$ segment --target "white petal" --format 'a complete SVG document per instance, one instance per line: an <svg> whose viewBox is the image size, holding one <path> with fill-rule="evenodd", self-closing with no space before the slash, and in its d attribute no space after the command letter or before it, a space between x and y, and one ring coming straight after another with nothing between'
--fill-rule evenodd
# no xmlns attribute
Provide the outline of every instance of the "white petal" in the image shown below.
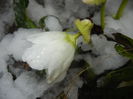
<svg viewBox="0 0 133 99"><path fill-rule="evenodd" d="M65 33L59 33L55 32L50 34L50 32L46 32L42 34L41 33L37 35L30 36L30 40L33 44L33 46L32 47L27 49L22 57L24 62L25 60L31 67L31 68L35 69L40 70L46 69L47 71L47 76L48 82L51 82L55 80L56 79L67 70L71 63L73 59L75 51L75 49L70 43L65 40Z"/></svg>
<svg viewBox="0 0 133 99"><path fill-rule="evenodd" d="M46 32L35 34L28 36L27 40L33 43L38 44L43 43L47 43L55 40L64 39L65 35L64 36L64 32L60 32L56 31L58 32L52 31L54 32Z"/></svg>

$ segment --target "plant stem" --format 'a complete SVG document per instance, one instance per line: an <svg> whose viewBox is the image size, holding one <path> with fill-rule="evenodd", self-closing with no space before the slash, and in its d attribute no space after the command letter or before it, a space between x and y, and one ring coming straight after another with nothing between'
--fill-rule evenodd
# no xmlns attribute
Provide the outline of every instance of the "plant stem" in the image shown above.
<svg viewBox="0 0 133 99"><path fill-rule="evenodd" d="M72 47L73 45L76 49L76 40L77 40L80 35L81 37L81 33L77 32L79 33L73 34L67 34L66 32L66 39L71 45L72 43Z"/></svg>
<svg viewBox="0 0 133 99"><path fill-rule="evenodd" d="M114 19L119 20L123 14L124 10L124 9L126 6L128 2L128 0L123 0L121 3L119 8L115 16L114 15Z"/></svg>
<svg viewBox="0 0 133 99"><path fill-rule="evenodd" d="M106 1L102 4L101 11L101 18L100 16L101 20L101 26L104 31L105 23L105 9Z"/></svg>
<svg viewBox="0 0 133 99"><path fill-rule="evenodd" d="M74 38L75 40L80 37L78 36L81 36L81 33L79 32L75 34L74 33Z"/></svg>

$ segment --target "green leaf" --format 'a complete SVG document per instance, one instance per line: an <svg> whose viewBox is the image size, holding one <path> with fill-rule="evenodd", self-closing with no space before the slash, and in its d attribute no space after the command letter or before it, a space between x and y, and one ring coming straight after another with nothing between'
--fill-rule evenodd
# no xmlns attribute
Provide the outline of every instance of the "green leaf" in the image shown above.
<svg viewBox="0 0 133 99"><path fill-rule="evenodd" d="M87 72L88 80L90 81L94 79L95 79L96 75L94 72L94 70L88 65L90 64L86 64L85 67L88 67Z"/></svg>
<svg viewBox="0 0 133 99"><path fill-rule="evenodd" d="M120 33L115 33L113 34L117 43L121 44L127 48L133 48L133 39L127 36Z"/></svg>
<svg viewBox="0 0 133 99"><path fill-rule="evenodd" d="M45 22L44 22L47 16L42 17L39 21L39 24L42 29L45 27Z"/></svg>
<svg viewBox="0 0 133 99"><path fill-rule="evenodd" d="M133 80L129 81L124 81L120 83L117 87L118 88L126 87L129 86L133 86Z"/></svg>
<svg viewBox="0 0 133 99"><path fill-rule="evenodd" d="M37 69L36 74L41 77L45 77L46 75L46 70L45 69L43 70L38 70Z"/></svg>
<svg viewBox="0 0 133 99"><path fill-rule="evenodd" d="M133 39L130 38L122 34L118 33L113 35L115 36L115 39L118 44L115 45L115 48L117 52L121 55L122 55L131 59L133 59Z"/></svg>
<svg viewBox="0 0 133 99"><path fill-rule="evenodd" d="M127 57L131 59L133 59L133 53L127 51L124 46L118 45L116 43L115 47L116 51L121 55Z"/></svg>
<svg viewBox="0 0 133 99"><path fill-rule="evenodd" d="M19 27L24 28L37 28L36 24L27 16L26 9L28 6L29 0L15 0L13 1L14 5L15 19L15 23L18 28L21 28Z"/></svg>
<svg viewBox="0 0 133 99"><path fill-rule="evenodd" d="M129 81L133 80L133 74L132 76L133 71L133 67L132 64L133 66L132 62L129 62L125 67L115 70L114 70L110 72L105 76L103 81L104 83L104 87L112 87L116 88L122 81Z"/></svg>

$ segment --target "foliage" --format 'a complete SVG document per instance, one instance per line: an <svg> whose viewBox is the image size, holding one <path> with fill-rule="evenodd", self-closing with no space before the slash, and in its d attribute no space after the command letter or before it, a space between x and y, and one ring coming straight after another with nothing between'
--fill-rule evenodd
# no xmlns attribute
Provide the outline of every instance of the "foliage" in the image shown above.
<svg viewBox="0 0 133 99"><path fill-rule="evenodd" d="M27 16L26 8L28 7L29 0L15 0L13 1L14 5L15 19L15 23L18 28L37 28L36 24Z"/></svg>
<svg viewBox="0 0 133 99"><path fill-rule="evenodd" d="M132 64L133 66L132 62L129 62L125 67L115 70L114 70L110 72L105 76L103 82L104 80L104 87L108 87L115 88L123 81L132 81L133 79L133 74L132 76L133 71L133 67Z"/></svg>
<svg viewBox="0 0 133 99"><path fill-rule="evenodd" d="M44 28L45 27L45 23L44 20L45 20L47 16L42 17L39 21L39 24L41 28Z"/></svg>
<svg viewBox="0 0 133 99"><path fill-rule="evenodd" d="M116 40L118 44L115 45L115 48L118 53L123 56L127 57L131 59L133 59L133 39L130 38L122 34L118 33L116 33L115 35L114 33L115 39Z"/></svg>

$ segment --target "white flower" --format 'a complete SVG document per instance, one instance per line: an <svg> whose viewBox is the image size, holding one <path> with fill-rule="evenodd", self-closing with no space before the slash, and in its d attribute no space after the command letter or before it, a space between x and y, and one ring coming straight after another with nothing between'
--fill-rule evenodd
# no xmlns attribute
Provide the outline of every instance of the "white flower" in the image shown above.
<svg viewBox="0 0 133 99"><path fill-rule="evenodd" d="M32 43L33 43L33 45L25 51L23 56L22 57L23 61L27 62L30 66L32 68L37 70L41 70L46 69L48 83L50 83L54 81L58 78L65 74L70 65L72 61L74 56L76 43L75 42L74 38L68 34L64 32L46 32L42 33L34 34L28 37L27 40Z"/></svg>

